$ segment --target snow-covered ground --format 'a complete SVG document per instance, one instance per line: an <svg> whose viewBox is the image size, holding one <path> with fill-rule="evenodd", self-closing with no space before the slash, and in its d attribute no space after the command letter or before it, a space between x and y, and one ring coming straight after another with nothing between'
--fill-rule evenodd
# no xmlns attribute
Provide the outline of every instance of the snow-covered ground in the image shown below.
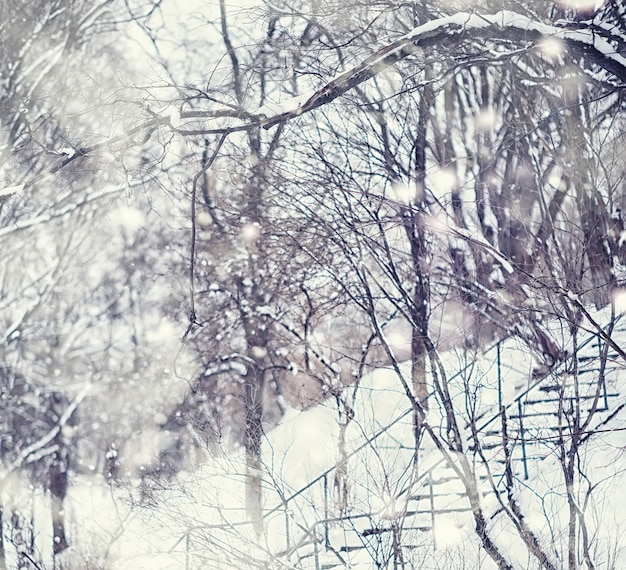
<svg viewBox="0 0 626 570"><path fill-rule="evenodd" d="M157 496L153 505L138 504L136 492L110 487L99 477L80 477L71 487L66 506L71 544L80 546L64 554L77 567L121 569L230 568L242 567L313 568L321 564L368 569L389 554L387 539L380 530L401 519L407 529L402 540L415 548L407 551L407 559L419 559L419 567L489 568L491 563L479 548L466 501L457 494L464 489L455 479L436 485L436 496L428 496L429 484L453 474L426 437L417 468L413 461L413 420L411 408L396 372L381 368L365 377L356 391L347 394L355 415L348 423L332 399L305 412L289 409L278 427L267 434L263 451L265 467L265 536L257 540L244 512L244 457L239 451L206 456L198 470L183 473ZM589 497L580 499L592 534L596 568L626 567L620 535L626 525L624 474L626 470L626 424L619 412L626 386L622 363L611 359L606 392L611 395L609 410L598 414L599 431L590 438L583 454L585 473L596 486ZM472 352L451 351L443 355L450 392L458 410L474 401L481 416L477 424L489 431L489 418L497 416L500 402L513 402L508 411L511 418L517 408L513 398L522 394L529 412L537 411L537 396L551 393L532 385L533 358L518 342L509 339L496 349ZM563 559L568 514L559 459L549 446L528 441L523 463L519 446L514 450L514 469L521 483L515 495L530 525L550 553ZM498 509L494 493L484 497L485 513L493 513L492 533L501 547L523 568L533 568L526 549ZM51 526L45 498L13 481L3 486L4 505L19 507L34 504L34 516L41 533ZM446 435L442 412L433 404L427 418L437 433ZM527 437L546 432L528 413ZM591 343L580 351L582 356L597 356L597 346ZM626 338L623 331L613 337L621 345ZM409 379L409 366L401 365L400 372ZM492 450L496 474L498 450ZM52 553L41 553L45 561Z"/></svg>

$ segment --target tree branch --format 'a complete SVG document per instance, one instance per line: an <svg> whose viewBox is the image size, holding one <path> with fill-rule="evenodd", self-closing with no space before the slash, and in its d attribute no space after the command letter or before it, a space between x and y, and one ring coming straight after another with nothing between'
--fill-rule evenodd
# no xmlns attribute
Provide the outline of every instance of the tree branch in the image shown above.
<svg viewBox="0 0 626 570"><path fill-rule="evenodd" d="M266 129L327 104L396 63L413 54L421 48L435 47L450 39L458 40L483 39L537 43L548 37L561 40L570 48L580 53L622 82L626 82L626 58L619 54L607 39L598 35L590 25L575 29L541 23L513 11L502 11L492 15L481 15L464 12L434 20L420 26L379 50L361 63L335 78L314 93L300 106L261 121L260 125Z"/></svg>

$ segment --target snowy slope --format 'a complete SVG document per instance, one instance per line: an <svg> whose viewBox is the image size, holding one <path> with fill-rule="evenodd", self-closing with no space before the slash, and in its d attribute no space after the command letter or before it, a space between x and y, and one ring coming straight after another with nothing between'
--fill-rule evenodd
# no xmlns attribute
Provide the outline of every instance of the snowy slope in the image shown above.
<svg viewBox="0 0 626 570"><path fill-rule="evenodd" d="M384 530L400 519L408 529L402 537L423 569L442 567L489 568L491 563L478 547L474 526L458 481L429 441L423 440L418 468L413 465L413 422L411 409L398 376L390 369L380 369L364 378L355 394L347 394L355 414L347 426L336 402L330 400L308 411L288 410L278 427L268 433L264 444L266 535L258 541L244 511L244 457L238 452L200 458L203 466L192 473L183 473L148 506L139 504L135 493L109 488L100 478L82 479L70 489L67 510L72 523L72 544L89 545L89 565L105 568L314 568L334 564L362 569L375 567L374 559L389 555ZM594 534L597 568L626 567L620 534L626 520L623 478L626 471L626 424L620 410L626 391L623 363L612 357L606 379L609 410L598 414L598 422L606 422L589 440L584 453L586 474L597 486L584 507ZM478 423L487 435L491 418L498 417L499 401L512 402L507 412L512 419L520 400L528 411L528 438L545 433L545 426L532 423L532 413L544 417L537 395L551 394L544 389L554 378L532 379L533 359L520 343L510 339L497 348L472 353L452 351L442 356L453 400L461 406L468 392L476 395ZM514 450L514 470L520 481L517 498L530 528L563 560L567 517L559 459L539 437L526 443L527 460L523 463L519 444ZM498 510L495 494L484 495L484 512L491 513L493 534L509 555L517 556L520 568L533 568L526 550ZM445 433L443 414L433 402L427 418L437 433ZM590 341L579 354L593 364L599 347ZM84 566L87 555L69 551L66 557ZM615 333L615 341L626 346L626 333L622 330ZM491 450L496 475L499 451ZM40 519L42 528L50 525L43 510ZM399 371L408 378L409 368L403 364ZM602 322L608 317L602 313L593 316ZM429 488L435 488L436 494L428 497ZM22 496L12 488L13 497Z"/></svg>

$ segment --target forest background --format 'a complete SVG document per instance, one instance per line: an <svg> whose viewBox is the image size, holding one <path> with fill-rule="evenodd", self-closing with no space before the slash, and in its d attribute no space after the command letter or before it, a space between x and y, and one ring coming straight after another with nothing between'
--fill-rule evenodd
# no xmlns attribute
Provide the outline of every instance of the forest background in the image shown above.
<svg viewBox="0 0 626 570"><path fill-rule="evenodd" d="M302 544L329 550L328 524L352 524L357 502L386 494L391 502L401 501L398 489L418 486L430 456L442 457L461 485L471 532L462 553L425 547L434 563L448 567L619 568L621 524L604 508L623 468L597 471L588 446L620 433L619 405L603 417L603 400L612 389L619 403L619 373L626 357L619 334L626 270L623 92L626 75L626 9L621 0L600 2L430 1L177 2L173 0L3 0L0 4L0 107L2 168L0 175L0 568L136 567L117 546L129 516L179 516L171 489L197 502L214 482L200 474L209 464L240 483L234 515L215 503L228 543L190 533L214 524L199 512L171 535L186 546L178 567L221 567L308 567ZM292 513L279 469L267 459L273 430L299 411L330 408L334 415L307 429L336 433L332 462L332 511ZM366 481L352 463L351 428L369 435L383 421L356 411L379 368L388 370L409 413L407 459L391 459L376 449L382 471ZM513 466L523 415L508 418L507 404L536 382L553 399L551 433L540 435L545 457L557 458L549 488ZM364 542L366 567L411 567L420 559L406 504L370 535L381 537L374 548ZM110 494L116 528L69 498L87 483ZM277 546L267 515L277 495L303 538ZM486 353L500 369L510 347L508 367L524 368L523 377L499 373L497 383L476 365ZM498 468L479 427L488 413L497 418ZM92 519L108 529L105 538L89 540L78 529ZM521 489L530 489L540 506L524 502ZM581 358L581 349L593 340L595 355Z"/></svg>

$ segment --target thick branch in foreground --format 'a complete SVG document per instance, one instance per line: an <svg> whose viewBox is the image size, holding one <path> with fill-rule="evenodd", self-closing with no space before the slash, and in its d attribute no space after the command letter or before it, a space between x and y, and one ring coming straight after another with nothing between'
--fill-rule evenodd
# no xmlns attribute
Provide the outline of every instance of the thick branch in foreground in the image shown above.
<svg viewBox="0 0 626 570"><path fill-rule="evenodd" d="M24 188L30 187L44 177L57 172L80 157L88 156L100 148L131 139L140 133L144 134L143 143L147 141L158 128L163 126L184 136L206 135L210 134L227 135L260 127L268 129L276 125L290 121L303 114L328 104L398 62L424 49L446 46L450 41L487 40L525 44L529 49L547 38L559 39L570 49L609 74L619 88L626 84L626 60L612 44L626 45L626 34L618 34L613 27L610 33L596 22L565 23L556 25L539 22L512 11L502 11L491 15L482 15L464 12L434 20L419 26L376 52L359 64L326 83L313 93L291 99L268 112L264 108L257 113L238 110L234 115L245 118L245 122L209 128L191 129L173 126L168 118L153 113L152 119L141 124L125 133L86 148L76 149L72 156L66 157L47 173L41 174L24 183ZM206 112L206 117L216 119L231 116L231 111ZM181 113L181 118L198 118L198 112ZM494 54L494 61L502 54Z"/></svg>
<svg viewBox="0 0 626 570"><path fill-rule="evenodd" d="M558 25L544 24L512 11L502 11L492 15L482 15L465 12L437 19L417 27L397 40L379 50L361 63L330 81L301 104L274 116L264 119L259 124L266 129L327 104L396 63L422 49L441 46L451 39L459 41L476 39L537 44L548 37L560 40L571 50L583 54L587 60L594 63L621 82L626 82L626 58L619 54L607 39L598 32L598 28L583 22L575 29ZM293 99L294 105L299 99Z"/></svg>

